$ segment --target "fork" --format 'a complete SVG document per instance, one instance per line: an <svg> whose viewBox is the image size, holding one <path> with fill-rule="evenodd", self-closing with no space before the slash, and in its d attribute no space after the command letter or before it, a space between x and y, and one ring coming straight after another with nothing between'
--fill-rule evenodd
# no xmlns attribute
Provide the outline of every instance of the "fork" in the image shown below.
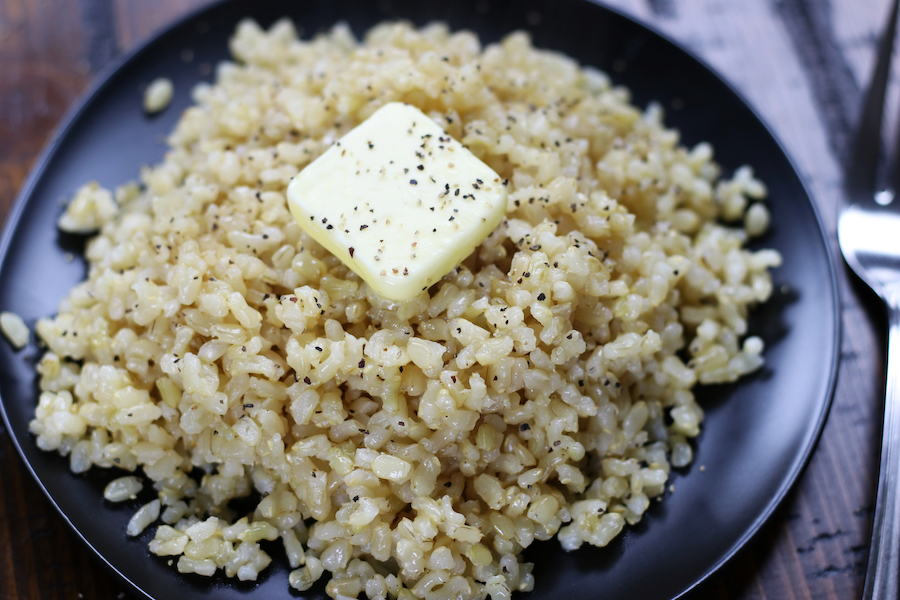
<svg viewBox="0 0 900 600"><path fill-rule="evenodd" d="M856 140L845 177L846 199L838 220L838 240L844 259L852 269L887 304L889 321L886 392L881 457L872 535L863 593L863 600L897 600L900 596L900 163L900 135L897 140L886 187L878 186L878 157L880 152L882 119L900 0L894 0L886 29L880 40L874 73L865 98Z"/></svg>

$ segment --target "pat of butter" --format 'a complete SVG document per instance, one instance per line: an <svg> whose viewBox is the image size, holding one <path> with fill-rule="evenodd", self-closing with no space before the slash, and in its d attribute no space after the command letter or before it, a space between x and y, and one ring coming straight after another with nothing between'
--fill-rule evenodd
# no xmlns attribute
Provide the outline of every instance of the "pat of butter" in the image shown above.
<svg viewBox="0 0 900 600"><path fill-rule="evenodd" d="M400 103L386 104L300 172L290 183L287 194L290 211L303 229L361 277L378 294L395 302L410 299L442 278L470 254L503 219L507 202L506 185L497 174L415 107Z"/></svg>

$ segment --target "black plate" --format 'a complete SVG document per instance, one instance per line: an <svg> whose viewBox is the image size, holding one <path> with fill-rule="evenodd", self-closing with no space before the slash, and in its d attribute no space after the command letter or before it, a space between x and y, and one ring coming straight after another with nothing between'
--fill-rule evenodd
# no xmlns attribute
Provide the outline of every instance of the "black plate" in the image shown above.
<svg viewBox="0 0 900 600"><path fill-rule="evenodd" d="M264 25L288 14L308 36L345 19L358 35L382 19L402 17L419 25L438 19L476 32L488 43L515 29L529 29L537 46L554 49L609 72L615 82L629 87L638 106L657 99L667 108L667 123L681 130L685 144L709 140L726 172L750 163L770 190L773 227L761 244L781 250L786 263L774 273L777 295L756 313L751 327L766 340L766 369L734 386L718 386L701 392L708 414L692 466L673 478L676 489L648 512L644 520L605 549L585 548L566 554L555 541L533 544L526 557L537 562L535 598L665 599L679 596L715 571L761 527L802 471L821 432L832 396L839 346L838 302L833 266L816 211L793 166L774 137L734 90L700 61L655 32L614 11L582 0L453 0L448 2L345 0L296 1L234 0L205 9L169 28L121 63L73 112L32 172L8 221L0 245L0 308L21 314L29 324L55 312L58 302L86 273L82 262L65 259L80 243L57 233L55 222L62 209L59 201L93 178L108 188L135 178L141 165L159 161L165 149L159 141L189 104L189 89L199 80L211 80L209 66L226 57L227 41L240 17L253 16ZM126 540L124 526L137 505L111 506L102 501L102 486L117 474L95 469L89 476L72 476L64 459L38 450L26 428L36 405L35 344L18 353L0 342L0 391L6 424L32 473L73 529L121 576L151 598L290 598L285 555L276 546L268 548L276 559L256 584L183 576L146 550L147 532L141 540ZM176 92L172 106L155 118L141 114L141 87L158 75L172 78ZM181 60L184 48L194 51L191 63Z"/></svg>

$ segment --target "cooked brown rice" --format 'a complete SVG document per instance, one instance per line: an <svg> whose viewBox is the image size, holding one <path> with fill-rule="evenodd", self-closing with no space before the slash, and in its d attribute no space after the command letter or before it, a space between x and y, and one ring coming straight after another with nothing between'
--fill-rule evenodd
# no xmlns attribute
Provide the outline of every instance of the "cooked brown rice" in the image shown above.
<svg viewBox="0 0 900 600"><path fill-rule="evenodd" d="M664 492L671 469L688 465L703 416L691 390L693 384L732 381L762 365L762 340L747 335L747 310L771 295L769 269L781 263L776 251L743 249L749 234L762 235L769 222L764 188L747 167L722 180L707 143L684 149L655 104L641 112L602 73L556 53L534 49L523 32L483 48L474 34L435 24L418 31L403 23L380 24L358 43L345 25L309 41L299 41L291 22L279 21L268 32L245 20L230 44L236 61L219 64L215 85L200 84L174 132L165 159L113 193L91 184L79 191L60 223L69 230L101 229L88 245L89 275L36 330L50 349L39 363L42 393L31 427L41 448L67 455L76 474L95 467L142 471L159 496L136 513L126 533L136 535L159 520L150 552L176 559L179 572L254 579L271 561L259 542L280 539L291 567L290 586L304 591L325 575L330 597L504 598L533 586L532 566L518 557L531 543L557 536L565 549L607 544ZM509 182L508 217L460 267L410 302L389 303L371 293L359 278L302 232L289 213L283 193L291 177L377 108L390 101L413 103ZM127 476L106 488L109 501L134 499L142 483ZM255 511L237 514L228 501L258 493Z"/></svg>

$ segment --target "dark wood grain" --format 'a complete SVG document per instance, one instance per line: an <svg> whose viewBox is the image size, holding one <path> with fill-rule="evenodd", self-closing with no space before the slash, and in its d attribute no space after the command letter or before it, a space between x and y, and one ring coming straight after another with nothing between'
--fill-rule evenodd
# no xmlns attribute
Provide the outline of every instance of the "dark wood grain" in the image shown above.
<svg viewBox="0 0 900 600"><path fill-rule="evenodd" d="M840 168L874 52L874 40L887 11L887 0L608 0L622 10L649 21L702 56L738 87L784 142L820 206L828 231L833 234L840 193ZM719 573L690 595L690 599L848 599L860 596L868 544L880 445L886 324L881 305L839 262L844 324L842 358L833 408L817 450L798 485L755 539ZM100 68L171 20L207 0L0 0L0 219L5 216L34 159L60 119ZM127 597L121 586L80 543L50 506L15 453L7 433L0 431L0 599L106 599ZM900 85L894 84L889 100L897 101Z"/></svg>

